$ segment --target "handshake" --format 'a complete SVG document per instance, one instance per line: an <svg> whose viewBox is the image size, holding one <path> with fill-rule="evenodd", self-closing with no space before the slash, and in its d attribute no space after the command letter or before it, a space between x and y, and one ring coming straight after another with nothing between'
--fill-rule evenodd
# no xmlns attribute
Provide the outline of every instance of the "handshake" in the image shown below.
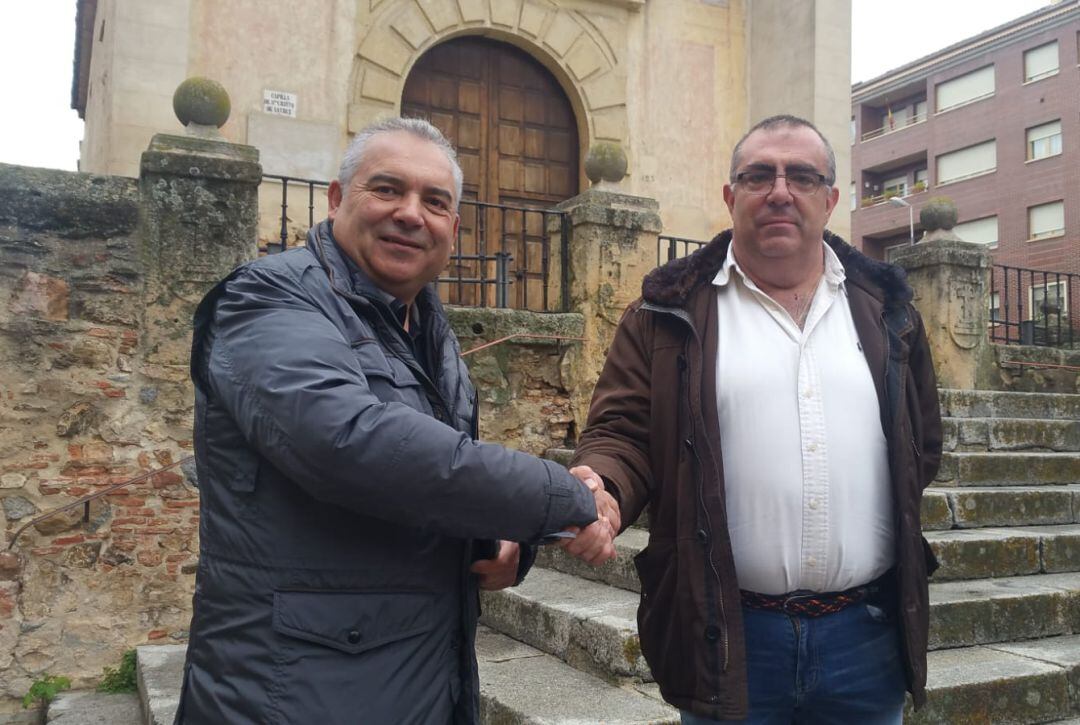
<svg viewBox="0 0 1080 725"><path fill-rule="evenodd" d="M616 551L613 541L620 531L621 518L617 502L605 489L601 477L588 466L577 466L568 470L593 492L597 511L597 520L583 529L576 527L569 527L566 531L575 534L575 537L559 539L559 546L569 554L582 560L593 566L597 566L616 557Z"/></svg>

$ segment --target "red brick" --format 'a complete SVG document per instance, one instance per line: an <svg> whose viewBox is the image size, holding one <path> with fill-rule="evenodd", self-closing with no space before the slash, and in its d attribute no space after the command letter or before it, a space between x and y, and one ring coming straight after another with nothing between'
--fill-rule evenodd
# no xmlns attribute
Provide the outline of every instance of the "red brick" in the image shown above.
<svg viewBox="0 0 1080 725"><path fill-rule="evenodd" d="M116 336L112 331L100 328L91 328L86 334L90 336L102 338L112 338Z"/></svg>
<svg viewBox="0 0 1080 725"><path fill-rule="evenodd" d="M81 543L85 542L85 538L82 534L65 537L60 537L52 540L52 544L56 546L64 546Z"/></svg>
<svg viewBox="0 0 1080 725"><path fill-rule="evenodd" d="M126 392L123 390L114 388L103 391L105 396L111 398L122 398L126 397Z"/></svg>
<svg viewBox="0 0 1080 725"><path fill-rule="evenodd" d="M148 520L144 517L130 516L132 517L118 517L113 520L113 531L117 531L117 526L132 525L141 525L146 524Z"/></svg>
<svg viewBox="0 0 1080 725"><path fill-rule="evenodd" d="M161 639L167 636L168 634L167 630L161 629L155 629L148 632L147 636L148 640L156 640Z"/></svg>
<svg viewBox="0 0 1080 725"><path fill-rule="evenodd" d="M166 556L166 561L172 563L186 560L189 558L189 554L183 553L185 554L170 554Z"/></svg>
<svg viewBox="0 0 1080 725"><path fill-rule="evenodd" d="M69 457L73 459L78 459L82 457L83 450L83 446L78 444L70 444L67 448Z"/></svg>
<svg viewBox="0 0 1080 725"><path fill-rule="evenodd" d="M89 493L89 489L81 486L72 486L67 489L67 494L76 497L80 497L85 495Z"/></svg>
<svg viewBox="0 0 1080 725"><path fill-rule="evenodd" d="M174 500L165 501L164 506L169 509L189 508L197 508L200 502L196 499L194 500L184 500L180 501Z"/></svg>
<svg viewBox="0 0 1080 725"><path fill-rule="evenodd" d="M39 484L38 489L40 494L46 496L60 494L63 490L61 487L52 485L44 484Z"/></svg>
<svg viewBox="0 0 1080 725"><path fill-rule="evenodd" d="M45 547L35 547L30 550L33 555L38 556L46 556L59 553L63 551L65 547L59 546L49 546Z"/></svg>
<svg viewBox="0 0 1080 725"><path fill-rule="evenodd" d="M158 488L182 484L183 482L183 477L174 471L164 471L153 476L152 481L154 486Z"/></svg>
<svg viewBox="0 0 1080 725"><path fill-rule="evenodd" d="M139 534L151 534L164 535L176 533L177 530L175 526L148 526L150 527L145 527L139 530Z"/></svg>

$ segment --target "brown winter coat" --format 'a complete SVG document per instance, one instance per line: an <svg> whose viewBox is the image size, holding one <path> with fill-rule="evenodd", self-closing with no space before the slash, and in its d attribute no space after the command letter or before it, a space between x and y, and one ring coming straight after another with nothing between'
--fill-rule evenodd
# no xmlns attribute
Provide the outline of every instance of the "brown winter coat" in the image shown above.
<svg viewBox="0 0 1080 725"><path fill-rule="evenodd" d="M650 531L649 546L634 559L642 583L638 620L642 649L665 700L682 709L715 719L745 718L747 711L747 685L740 597L727 526L719 428L715 405L716 305L712 280L725 259L731 236L730 230L690 257L676 260L652 272L643 283L643 296L624 313L595 391L587 425L579 443L574 463L592 466L620 501L622 520L628 526L648 506ZM852 316L877 389L888 453L896 517L897 609L909 687L917 707L925 701L928 624L928 577L937 564L920 530L920 494L936 474L941 454L941 426L935 376L921 318L911 303L912 294L900 269L866 257L827 231L826 240L844 264Z"/></svg>

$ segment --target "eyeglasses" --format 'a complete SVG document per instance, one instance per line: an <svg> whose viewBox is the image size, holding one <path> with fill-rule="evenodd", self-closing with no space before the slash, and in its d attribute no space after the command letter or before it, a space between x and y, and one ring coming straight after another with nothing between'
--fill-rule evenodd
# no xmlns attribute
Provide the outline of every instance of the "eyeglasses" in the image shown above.
<svg viewBox="0 0 1080 725"><path fill-rule="evenodd" d="M752 170L736 174L736 182L743 190L752 195L765 195L770 193L774 187L777 178L784 178L789 192L795 195L802 196L812 195L825 185L828 177L812 171L791 171L786 174L777 174L772 170Z"/></svg>

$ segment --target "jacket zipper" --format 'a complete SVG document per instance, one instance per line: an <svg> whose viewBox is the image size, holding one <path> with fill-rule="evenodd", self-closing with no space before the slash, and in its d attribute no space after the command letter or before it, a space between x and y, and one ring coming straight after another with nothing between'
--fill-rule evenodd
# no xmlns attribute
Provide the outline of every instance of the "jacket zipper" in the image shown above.
<svg viewBox="0 0 1080 725"><path fill-rule="evenodd" d="M724 601L722 580L712 556L714 539L712 531L711 518L707 513L704 497L703 465L695 444L691 449L691 454L695 460L698 472L697 493L699 506L704 514L704 522L709 542L706 552L706 557L717 586L717 601L719 605L721 620L720 632L723 655L722 673L726 673L729 666L729 645L728 622ZM685 323L689 328L699 349L703 349L701 338L688 314L683 309L656 306L646 302L641 308L658 313L671 315ZM694 424L694 416L690 414L690 435L693 442L696 431ZM687 383L689 387L689 359L687 365Z"/></svg>

